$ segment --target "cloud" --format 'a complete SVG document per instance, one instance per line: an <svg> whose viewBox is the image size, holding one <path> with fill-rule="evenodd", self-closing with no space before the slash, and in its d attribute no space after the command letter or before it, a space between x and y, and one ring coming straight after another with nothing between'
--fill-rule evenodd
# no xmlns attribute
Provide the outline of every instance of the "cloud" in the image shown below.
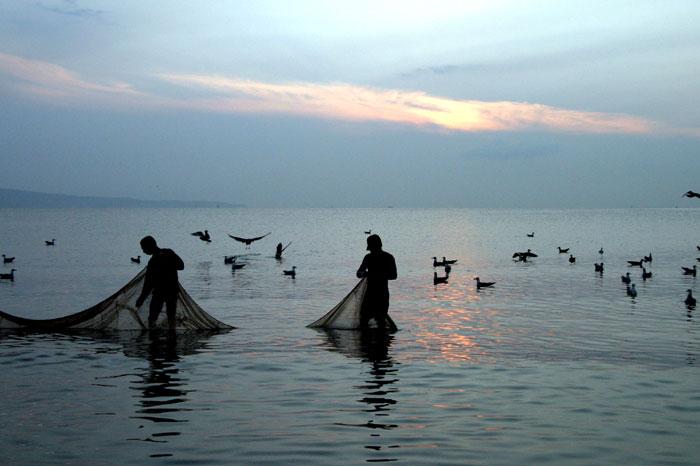
<svg viewBox="0 0 700 466"><path fill-rule="evenodd" d="M343 84L325 84L305 83L275 84L205 75L161 74L160 78L172 84L210 91L217 96L209 99L191 100L189 104L202 110L221 112L281 113L303 115L342 120L395 122L462 132L519 131L531 129L587 133L609 133L642 134L654 132L656 125L648 120L628 115L578 111L557 108L545 105L511 101L489 102L470 100L459 100L433 96L417 91L390 90Z"/></svg>
<svg viewBox="0 0 700 466"><path fill-rule="evenodd" d="M82 78L77 74L55 64L0 53L0 88L8 85L14 90L40 98L67 104L99 105L117 108L164 109L219 113L284 114L336 120L389 122L425 128L459 132L546 131L557 132L639 134L670 133L700 137L699 129L671 129L659 123L631 115L572 110L529 102L460 100L431 95L418 91L374 88L343 83L271 83L220 76L184 74L155 74L159 85L150 88L168 92L163 88L165 81L178 90L176 97L167 97L157 91L143 92L124 82L99 83ZM11 78L2 80L2 75Z"/></svg>

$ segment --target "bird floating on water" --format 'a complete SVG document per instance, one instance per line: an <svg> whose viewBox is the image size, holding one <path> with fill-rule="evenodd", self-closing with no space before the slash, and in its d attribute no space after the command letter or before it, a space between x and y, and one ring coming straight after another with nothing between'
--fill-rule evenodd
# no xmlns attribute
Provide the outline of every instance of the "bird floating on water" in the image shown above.
<svg viewBox="0 0 700 466"><path fill-rule="evenodd" d="M232 271L235 271L243 268L247 265L243 263L232 263L231 266Z"/></svg>
<svg viewBox="0 0 700 466"><path fill-rule="evenodd" d="M631 283L633 284L627 286L627 290L626 291L628 296L632 297L633 298L637 296L637 292L636 287L634 283Z"/></svg>
<svg viewBox="0 0 700 466"><path fill-rule="evenodd" d="M626 275L622 275L621 278L622 282L627 284L631 283L630 273L628 272L627 271Z"/></svg>
<svg viewBox="0 0 700 466"><path fill-rule="evenodd" d="M363 232L368 235L371 234L372 230L370 229L366 231Z"/></svg>
<svg viewBox="0 0 700 466"><path fill-rule="evenodd" d="M435 267L444 266L446 264L443 262L439 262L436 257L433 257L433 267Z"/></svg>
<svg viewBox="0 0 700 466"><path fill-rule="evenodd" d="M296 275L296 266L293 266L291 270L283 270L283 274L287 276L290 276L294 279Z"/></svg>
<svg viewBox="0 0 700 466"><path fill-rule="evenodd" d="M648 262L651 263L652 261L652 255L650 252L648 256L644 256L643 259L644 262Z"/></svg>
<svg viewBox="0 0 700 466"><path fill-rule="evenodd" d="M576 259L571 253L568 260L571 264L575 263Z"/></svg>
<svg viewBox="0 0 700 466"><path fill-rule="evenodd" d="M497 282L482 282L479 277L475 277L474 279L476 282L477 289L491 287Z"/></svg>
<svg viewBox="0 0 700 466"><path fill-rule="evenodd" d="M224 256L224 264L232 264L236 262L237 256L235 255L231 255L233 256Z"/></svg>
<svg viewBox="0 0 700 466"><path fill-rule="evenodd" d="M140 264L141 260L140 259L140 255L139 255L135 257L131 257L130 259L132 263Z"/></svg>
<svg viewBox="0 0 700 466"><path fill-rule="evenodd" d="M687 291L688 294L684 302L689 307L694 307L696 304L696 298L693 297L691 288L690 290L689 288Z"/></svg>
<svg viewBox="0 0 700 466"><path fill-rule="evenodd" d="M644 260L642 259L643 260L635 261L627 261L629 267L630 266L635 266L642 267Z"/></svg>
<svg viewBox="0 0 700 466"><path fill-rule="evenodd" d="M645 282L648 279L652 277L652 272L647 272L645 268L643 266L642 269L642 278Z"/></svg>
<svg viewBox="0 0 700 466"><path fill-rule="evenodd" d="M604 254L604 250L603 247L601 247L598 252L601 256L602 255Z"/></svg>
<svg viewBox="0 0 700 466"><path fill-rule="evenodd" d="M4 254L2 254L3 259L3 263L7 264L8 263L12 263L15 259L15 257L8 257Z"/></svg>
<svg viewBox="0 0 700 466"><path fill-rule="evenodd" d="M558 251L560 254L567 253L569 252L570 248L565 248L557 247Z"/></svg>
<svg viewBox="0 0 700 466"><path fill-rule="evenodd" d="M594 268L596 272L600 272L600 273L604 272L604 265L602 261L600 264L596 263L594 264Z"/></svg>
<svg viewBox="0 0 700 466"><path fill-rule="evenodd" d="M528 233L527 236L528 237L530 238L534 238L535 233L533 231L532 233Z"/></svg>
<svg viewBox="0 0 700 466"><path fill-rule="evenodd" d="M55 238L53 239L49 241L50 240L45 240L46 247L47 246L54 246L55 244Z"/></svg>
<svg viewBox="0 0 700 466"><path fill-rule="evenodd" d="M682 197L693 198L700 198L700 193L695 192L691 190L690 190L685 193L684 193Z"/></svg>
<svg viewBox="0 0 700 466"><path fill-rule="evenodd" d="M694 264L692 268L685 267L681 267L683 271L683 274L687 275L691 275L694 277L696 276L697 268L696 264L695 266Z"/></svg>
<svg viewBox="0 0 700 466"><path fill-rule="evenodd" d="M239 242L241 242L245 244L247 249L248 248L249 248L251 244L255 241L262 239L271 234L271 232L268 232L267 234L260 236L252 238L247 238L239 237L228 234L229 237Z"/></svg>
<svg viewBox="0 0 700 466"><path fill-rule="evenodd" d="M437 274L437 272L434 272L434 277L433 281L434 285L437 285L443 283L447 283L448 281L448 276L440 277Z"/></svg>
<svg viewBox="0 0 700 466"><path fill-rule="evenodd" d="M0 279L14 281L14 272L17 270L15 269L11 269L10 273L1 273L0 275Z"/></svg>

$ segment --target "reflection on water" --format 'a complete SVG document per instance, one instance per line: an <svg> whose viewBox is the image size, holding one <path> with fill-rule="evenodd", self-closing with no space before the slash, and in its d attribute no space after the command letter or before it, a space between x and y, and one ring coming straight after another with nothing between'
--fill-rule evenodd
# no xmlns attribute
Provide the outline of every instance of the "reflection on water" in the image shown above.
<svg viewBox="0 0 700 466"><path fill-rule="evenodd" d="M356 424L342 423L336 423L336 425L351 427L360 427L369 429L369 436L368 443L364 448L377 452L384 452L389 449L399 448L399 445L383 445L382 431L388 431L399 427L390 421L391 413L397 403L393 396L399 391L398 385L398 369L388 352L394 338L393 334L372 330L359 331L343 330L325 330L328 345L331 350L339 352L349 357L356 358L368 364L367 378L353 388L360 391L362 397L357 401L363 405L362 412L367 413L367 418L366 422ZM365 461L372 462L386 462L397 461L397 458L372 456Z"/></svg>
<svg viewBox="0 0 700 466"><path fill-rule="evenodd" d="M130 387L136 394L134 413L130 418L148 421L150 425L140 425L137 429L144 429L145 434L138 437L131 437L126 440L166 444L169 438L183 435L181 424L189 422L188 417L182 414L193 410L188 405L188 394L196 390L188 387L188 380L185 373L181 371L179 363L185 356L195 354L204 347L211 336L219 332L205 331L173 332L159 331L123 332L99 337L121 345L125 356L145 360L149 365L136 374L137 378L131 382ZM172 453L155 453L150 457L169 457Z"/></svg>

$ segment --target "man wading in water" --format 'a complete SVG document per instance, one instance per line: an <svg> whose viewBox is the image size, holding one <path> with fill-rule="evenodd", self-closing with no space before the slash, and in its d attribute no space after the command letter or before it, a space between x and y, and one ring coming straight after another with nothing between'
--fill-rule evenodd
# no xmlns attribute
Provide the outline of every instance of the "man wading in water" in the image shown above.
<svg viewBox="0 0 700 466"><path fill-rule="evenodd" d="M367 277L367 287L361 309L360 316L360 328L367 329L369 320L374 318L380 330L385 330L389 304L389 295L388 280L396 280L397 274L395 259L391 254L382 250L382 242L378 235L374 234L367 237L367 250L370 251L364 258L356 274L358 278Z"/></svg>
<svg viewBox="0 0 700 466"><path fill-rule="evenodd" d="M156 322L165 303L168 320L168 329L175 330L176 324L176 308L179 286L177 270L184 270L184 264L181 258L172 250L158 247L155 239L151 236L146 236L139 242L144 253L152 256L148 263L144 284L141 293L136 302L136 308L141 307L147 297L152 293L149 310L148 325L150 329L155 328Z"/></svg>

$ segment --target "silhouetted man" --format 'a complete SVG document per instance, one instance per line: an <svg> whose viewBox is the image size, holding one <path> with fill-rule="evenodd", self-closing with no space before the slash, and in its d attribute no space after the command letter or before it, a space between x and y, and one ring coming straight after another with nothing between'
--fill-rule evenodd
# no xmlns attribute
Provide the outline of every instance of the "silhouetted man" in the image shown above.
<svg viewBox="0 0 700 466"><path fill-rule="evenodd" d="M182 260L176 253L169 249L162 249L158 247L155 239L151 236L146 236L139 242L144 253L152 256L148 263L143 289L136 302L136 306L140 307L148 296L152 294L149 310L148 324L150 328L154 328L164 303L165 303L169 329L174 330L176 325L176 305L179 286L177 271L185 268Z"/></svg>
<svg viewBox="0 0 700 466"><path fill-rule="evenodd" d="M370 251L364 258L356 274L358 278L367 277L367 287L361 309L360 322L360 328L368 328L368 323L370 319L374 318L379 328L384 330L389 306L389 297L388 280L395 280L397 276L395 260L391 254L382 250L382 242L378 235L374 234L367 237L367 250Z"/></svg>

